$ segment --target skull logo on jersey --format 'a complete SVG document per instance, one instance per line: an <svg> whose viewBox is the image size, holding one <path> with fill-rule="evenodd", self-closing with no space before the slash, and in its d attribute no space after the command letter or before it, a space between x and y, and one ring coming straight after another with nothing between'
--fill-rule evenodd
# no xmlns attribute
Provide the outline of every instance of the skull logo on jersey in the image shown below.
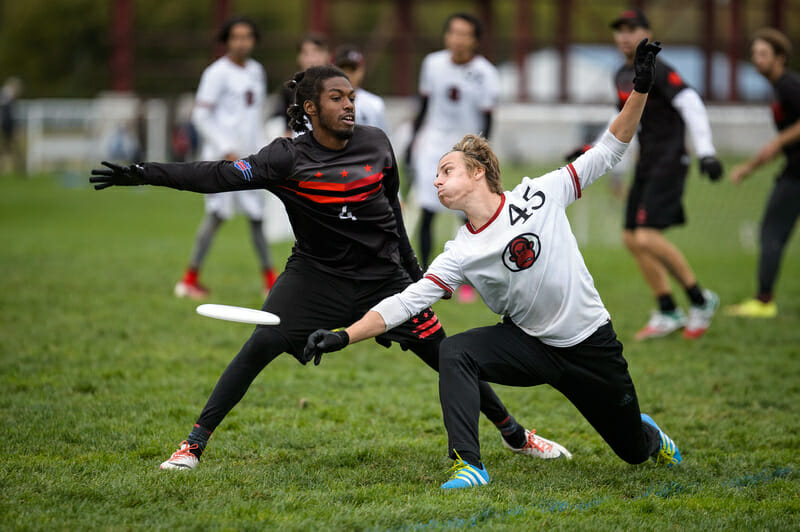
<svg viewBox="0 0 800 532"><path fill-rule="evenodd" d="M521 271L530 268L539 256L540 252L540 241L538 236L532 233L523 233L512 239L505 248L502 257L504 265L510 270L514 272Z"/></svg>

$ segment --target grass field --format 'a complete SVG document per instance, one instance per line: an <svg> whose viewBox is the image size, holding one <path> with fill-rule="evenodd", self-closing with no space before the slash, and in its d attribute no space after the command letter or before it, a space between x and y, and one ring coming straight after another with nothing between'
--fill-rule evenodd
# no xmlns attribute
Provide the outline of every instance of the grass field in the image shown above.
<svg viewBox="0 0 800 532"><path fill-rule="evenodd" d="M631 336L646 321L652 302L630 256L618 244L620 204L600 181L570 211L587 261L624 344L641 404L679 444L685 463L671 471L648 464L634 467L620 461L570 404L550 387L497 389L519 421L570 448L575 459L546 464L507 453L489 424L482 419L483 455L493 483L479 489L442 493L439 487L449 466L434 374L407 353L366 342L325 358L321 367L300 366L288 355L270 365L214 435L199 468L192 472L160 472L157 467L186 435L225 365L250 333L250 327L197 317L193 302L173 298L170 292L186 261L202 207L199 195L151 188L93 191L83 184L83 177L0 178L0 420L0 529L146 529L429 530L471 528L516 530L532 527L563 529L796 529L800 520L800 242L795 234L784 261L778 296L779 318L757 323L719 316L705 337L691 344L679 337L637 344ZM719 293L725 305L751 295L755 284L754 232L775 170L773 165L740 188L691 178L686 200L691 224L670 234L685 250L703 283ZM244 220L238 219L222 227L203 272L217 302L260 307L259 279ZM435 307L450 334L497 319L482 306L441 302ZM288 256L289 244L273 246L279 264ZM540 173L535 169L506 169L506 177Z"/></svg>

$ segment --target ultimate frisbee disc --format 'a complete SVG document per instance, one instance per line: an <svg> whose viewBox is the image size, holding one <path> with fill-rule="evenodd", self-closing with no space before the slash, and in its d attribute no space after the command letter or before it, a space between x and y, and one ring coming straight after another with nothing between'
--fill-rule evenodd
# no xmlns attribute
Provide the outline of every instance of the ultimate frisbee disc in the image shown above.
<svg viewBox="0 0 800 532"><path fill-rule="evenodd" d="M216 304L201 304L196 309L197 313L204 316L222 320L244 323L267 325L276 325L280 324L280 319L277 315L264 311L235 306Z"/></svg>

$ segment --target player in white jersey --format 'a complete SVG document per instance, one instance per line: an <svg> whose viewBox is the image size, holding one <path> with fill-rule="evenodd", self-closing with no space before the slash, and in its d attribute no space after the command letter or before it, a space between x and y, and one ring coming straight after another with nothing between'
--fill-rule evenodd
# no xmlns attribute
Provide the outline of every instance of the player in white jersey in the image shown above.
<svg viewBox="0 0 800 532"><path fill-rule="evenodd" d="M308 359L382 333L466 283L471 284L493 311L505 317L502 324L474 329L445 339L440 348L440 394L451 457L456 461L453 475L441 488L463 488L488 483L489 477L481 462L478 438L479 379L514 386L531 386L548 383L565 395L623 460L636 465L651 457L669 466L682 461L677 447L649 416L640 413L636 393L610 319L582 257L564 209L582 195L582 190L620 161L637 128L653 79L658 43L647 44L644 39L637 50L635 89L616 119L595 146L571 164L536 179L525 178L510 192L502 189L497 159L486 140L469 134L439 161L436 185L442 205L465 212L469 221L433 262L422 279L376 305L363 318L343 331L317 331L309 337L305 352Z"/></svg>
<svg viewBox="0 0 800 532"><path fill-rule="evenodd" d="M355 91L356 103L356 124L367 125L379 128L389 135L387 124L384 99L379 96L366 90L361 87L366 71L364 56L358 48L352 45L341 45L335 50L333 63L347 74Z"/></svg>
<svg viewBox="0 0 800 532"><path fill-rule="evenodd" d="M264 145L263 131L266 88L266 75L262 65L250 57L258 37L257 26L247 18L237 17L225 23L218 38L226 45L227 53L209 66L203 73L198 87L192 120L202 139L202 160L235 160L256 152ZM232 192L209 194L205 195L205 216L199 227L188 267L183 277L175 286L175 293L178 297L205 298L209 291L198 282L199 270L218 228L237 211L241 211L249 218L252 238L262 269L265 293L271 288L276 279L262 225L265 199L264 190L244 190Z"/></svg>
<svg viewBox="0 0 800 532"><path fill-rule="evenodd" d="M470 14L458 13L449 17L445 24L444 39L446 49L427 55L422 64L419 83L421 102L419 113L414 121L414 134L406 158L406 164L413 168L416 195L422 211L420 226L420 255L423 269L428 267L432 246L432 225L435 213L445 210L439 202L434 185L435 171L440 156L466 134L473 133L489 138L492 121L492 113L498 97L499 85L497 69L484 57L477 53L482 31L481 22ZM475 298L467 295L466 300Z"/></svg>

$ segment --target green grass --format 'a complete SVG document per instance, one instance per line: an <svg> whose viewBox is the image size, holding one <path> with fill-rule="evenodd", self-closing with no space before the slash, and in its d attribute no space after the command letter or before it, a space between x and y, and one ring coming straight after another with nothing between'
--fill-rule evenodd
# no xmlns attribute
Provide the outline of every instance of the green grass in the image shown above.
<svg viewBox="0 0 800 532"><path fill-rule="evenodd" d="M795 236L785 256L778 294L779 318L753 323L719 315L706 337L691 344L678 337L637 345L631 338L653 304L631 258L618 243L620 203L609 196L605 183L595 184L569 212L582 239L584 255L623 342L641 404L679 443L685 462L674 470L623 464L564 398L549 387L497 389L518 420L567 446L576 457L570 462L541 463L505 452L494 429L482 420L483 456L493 480L490 486L458 493L440 492L448 465L435 376L413 356L366 342L325 358L321 367L302 367L287 355L270 364L217 431L196 472L160 472L157 466L186 435L222 370L249 334L250 326L208 320L194 314L194 303L173 298L170 292L186 261L202 208L198 195L148 188L96 192L68 177L0 178L0 506L1 529L376 529L429 530L467 528L648 529L796 529L800 506L800 426L797 421L800 389L800 249ZM669 234L685 250L702 283L719 292L724 305L749 296L754 290L756 255L749 242L771 184L771 167L740 188L691 178L687 201L690 225ZM240 218L222 227L203 272L217 302L260 306L260 282L245 223ZM441 302L435 307L450 334L497 319L482 306ZM507 178L540 173L537 169L506 169ZM289 244L273 246L278 263L286 260Z"/></svg>

